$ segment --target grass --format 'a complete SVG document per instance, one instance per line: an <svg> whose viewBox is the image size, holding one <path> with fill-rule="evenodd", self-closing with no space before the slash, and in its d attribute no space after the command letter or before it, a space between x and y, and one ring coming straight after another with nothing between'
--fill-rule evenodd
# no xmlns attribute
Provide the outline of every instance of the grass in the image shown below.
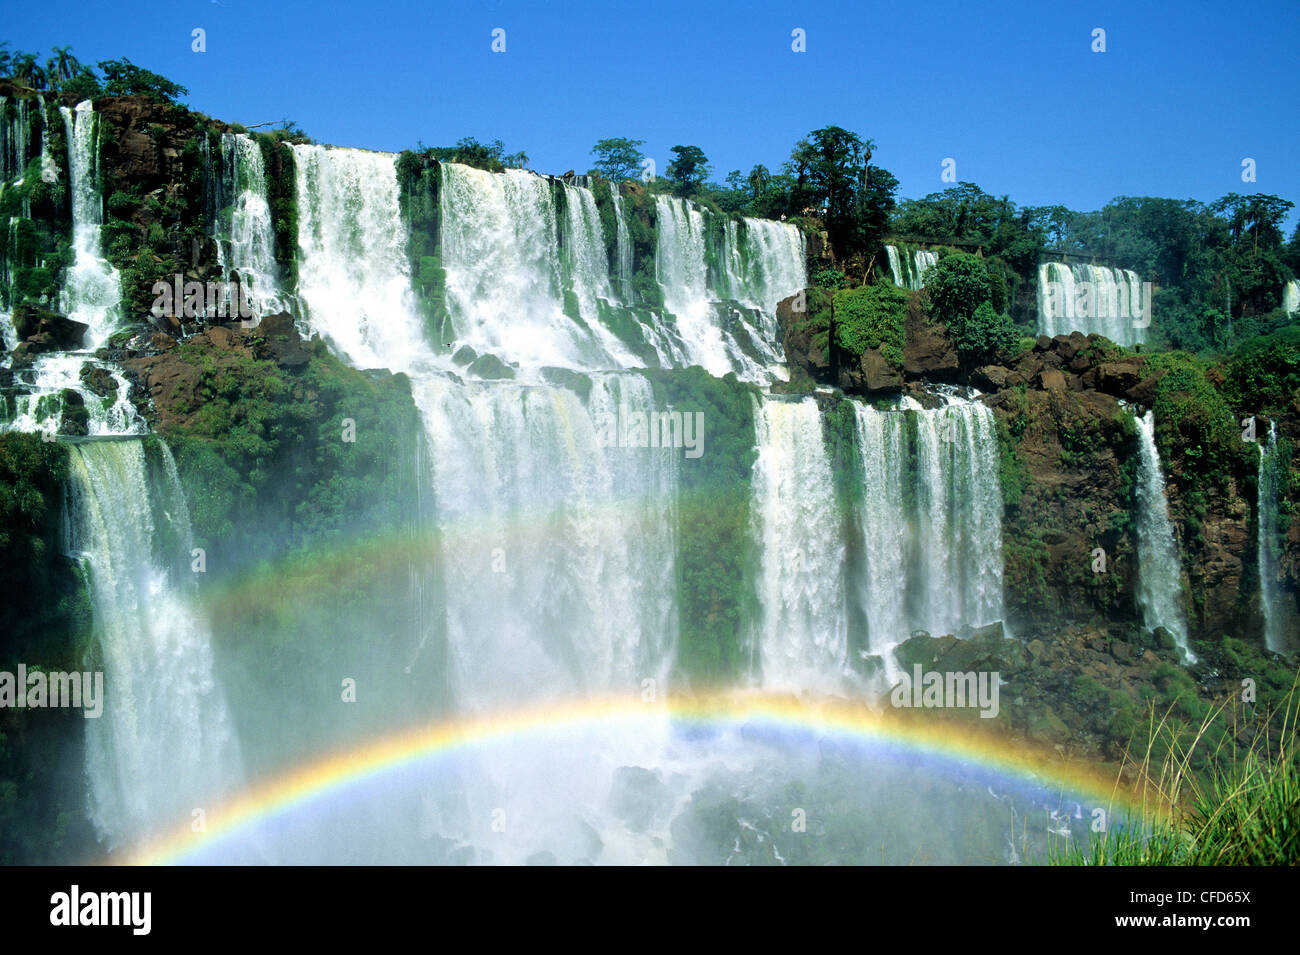
<svg viewBox="0 0 1300 955"><path fill-rule="evenodd" d="M1048 861L1054 865L1231 866L1300 864L1300 770L1297 765L1297 720L1300 716L1300 699L1294 682L1281 713L1281 729L1272 731L1272 713L1262 721L1264 727L1241 753L1235 748L1241 727L1235 706L1230 713L1226 702L1206 714L1197 731L1187 743L1171 724L1169 711L1157 722L1152 709L1146 750L1140 762L1129 757L1139 773L1141 802L1136 822L1095 836L1087 846L1052 847ZM1191 769L1193 755L1207 740L1212 725L1218 720L1231 721L1231 731L1221 734L1208 771L1199 775ZM1157 767L1152 751L1157 740L1167 741L1167 753Z"/></svg>

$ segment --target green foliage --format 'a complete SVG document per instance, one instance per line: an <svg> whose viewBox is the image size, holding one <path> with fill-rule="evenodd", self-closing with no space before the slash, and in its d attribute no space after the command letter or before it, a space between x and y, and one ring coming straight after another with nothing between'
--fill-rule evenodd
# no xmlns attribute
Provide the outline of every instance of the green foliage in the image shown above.
<svg viewBox="0 0 1300 955"><path fill-rule="evenodd" d="M833 294L836 344L855 356L859 356L868 349L879 348L883 357L892 365L901 369L903 361L904 333L909 295L888 282L851 289L843 289Z"/></svg>
<svg viewBox="0 0 1300 955"><path fill-rule="evenodd" d="M98 65L103 74L104 80L103 89L109 95L145 95L159 101L172 102L176 97L187 95L188 89L160 75L135 65L127 57L119 60L101 61Z"/></svg>
<svg viewBox="0 0 1300 955"><path fill-rule="evenodd" d="M813 284L820 288L835 290L846 288L846 277L842 271L832 268L825 268L818 271L813 279Z"/></svg>
<svg viewBox="0 0 1300 955"><path fill-rule="evenodd" d="M504 143L500 140L494 140L489 143L482 143L473 137L463 137L452 147L425 147L421 142L414 153L422 155L428 160L457 163L492 172L501 172L508 168L525 168L528 163L528 156L522 151L506 154Z"/></svg>
<svg viewBox="0 0 1300 955"><path fill-rule="evenodd" d="M591 150L596 159L593 169L604 178L613 183L638 178L641 172L644 156L640 149L646 141L626 138L610 138L597 141Z"/></svg>
<svg viewBox="0 0 1300 955"><path fill-rule="evenodd" d="M1233 479L1253 473L1256 454L1253 447L1244 442L1234 414L1224 397L1207 377L1208 363L1181 351L1151 355L1147 366L1151 371L1166 370L1156 389L1154 407L1157 443L1172 480L1177 481L1185 491L1228 493Z"/></svg>
<svg viewBox="0 0 1300 955"><path fill-rule="evenodd" d="M926 290L937 317L948 325L972 316L978 306L992 299L987 270L982 260L971 254L958 252L942 257L932 269L928 270L926 278Z"/></svg>
<svg viewBox="0 0 1300 955"><path fill-rule="evenodd" d="M1225 367L1226 379L1221 389L1229 402L1242 415L1258 413L1273 416L1285 412L1300 392L1300 325L1290 325L1270 335L1253 339L1242 344L1227 361Z"/></svg>
<svg viewBox="0 0 1300 955"><path fill-rule="evenodd" d="M671 148L674 159L669 164L666 171L667 178L673 185L674 191L678 196L689 197L697 195L709 174L710 168L707 158L698 146L678 145Z"/></svg>
<svg viewBox="0 0 1300 955"><path fill-rule="evenodd" d="M319 345L306 366L294 374L269 361L223 352L218 360L198 343L182 344L180 356L201 373L198 405L175 410L184 416L162 432L176 456L199 546L219 545L248 563L402 522L402 491L416 472L410 436L419 433L419 424L405 376L378 376L347 368ZM356 442L342 441L344 417L356 422Z"/></svg>

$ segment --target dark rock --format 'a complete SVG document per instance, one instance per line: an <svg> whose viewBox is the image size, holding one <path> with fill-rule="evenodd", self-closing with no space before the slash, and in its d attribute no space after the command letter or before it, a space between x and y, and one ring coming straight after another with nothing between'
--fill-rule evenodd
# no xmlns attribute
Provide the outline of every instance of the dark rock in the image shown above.
<svg viewBox="0 0 1300 955"><path fill-rule="evenodd" d="M920 307L914 298L909 302L905 330L905 341L903 359L903 370L909 376L924 376L941 379L955 377L959 367L956 349L943 324L930 319Z"/></svg>
<svg viewBox="0 0 1300 955"><path fill-rule="evenodd" d="M867 390L874 392L900 392L903 384L903 376L881 353L879 349L872 348L863 353L860 363Z"/></svg>
<svg viewBox="0 0 1300 955"><path fill-rule="evenodd" d="M495 356L490 354L484 354L471 363L467 369L467 373L474 375L482 379L489 380L515 379L515 370Z"/></svg>
<svg viewBox="0 0 1300 955"><path fill-rule="evenodd" d="M468 345L463 345L452 355L452 362L459 366L465 366L469 365L478 357L475 349Z"/></svg>
<svg viewBox="0 0 1300 955"><path fill-rule="evenodd" d="M102 398L116 397L117 391L117 382L108 370L91 364L87 361L80 370L80 378L90 392Z"/></svg>
<svg viewBox="0 0 1300 955"><path fill-rule="evenodd" d="M287 368L301 367L310 361L311 352L302 339L296 328L293 318L287 311L263 317L252 333L254 339L259 341L254 350L256 357L273 359L277 365ZM208 329L209 336L218 329Z"/></svg>
<svg viewBox="0 0 1300 955"><path fill-rule="evenodd" d="M976 369L972 374L971 380L974 385L982 390L991 391L999 390L1005 387L1009 373L1007 369L999 365L988 365Z"/></svg>
<svg viewBox="0 0 1300 955"><path fill-rule="evenodd" d="M1097 366L1097 389L1105 393L1118 397L1124 397L1130 389L1139 384L1143 377L1142 367L1143 363L1141 359L1134 358L1116 362L1108 362Z"/></svg>
<svg viewBox="0 0 1300 955"><path fill-rule="evenodd" d="M29 340L42 351L58 350L65 351L81 348L88 325L70 319L60 314L29 304L22 304L13 309L12 318L17 337L21 340Z"/></svg>
<svg viewBox="0 0 1300 955"><path fill-rule="evenodd" d="M585 403L590 393L592 386L591 379L587 376L569 369L547 366L540 369L543 379L549 383L572 391Z"/></svg>
<svg viewBox="0 0 1300 955"><path fill-rule="evenodd" d="M1160 381L1167 373L1167 369L1160 369L1131 388L1126 393L1127 400L1150 408L1155 401L1157 387Z"/></svg>

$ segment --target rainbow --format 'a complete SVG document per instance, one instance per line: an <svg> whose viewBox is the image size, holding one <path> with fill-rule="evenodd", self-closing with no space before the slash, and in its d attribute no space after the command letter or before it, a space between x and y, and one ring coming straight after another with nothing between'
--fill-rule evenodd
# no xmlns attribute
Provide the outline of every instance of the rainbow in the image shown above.
<svg viewBox="0 0 1300 955"><path fill-rule="evenodd" d="M713 729L755 726L873 742L994 772L1035 786L1095 801L1096 805L1128 811L1137 806L1134 793L1122 786L1113 770L1065 760L1059 753L1038 751L981 729L932 719L904 719L875 712L863 704L839 700L812 702L754 691L714 695L680 696L663 702L645 703L638 697L609 697L534 706L495 714L450 719L399 731L305 764L256 784L206 814L204 831L195 833L187 823L108 861L125 865L181 864L192 854L238 836L265 822L288 817L318 801L447 754L557 730L636 722L658 713L682 725Z"/></svg>

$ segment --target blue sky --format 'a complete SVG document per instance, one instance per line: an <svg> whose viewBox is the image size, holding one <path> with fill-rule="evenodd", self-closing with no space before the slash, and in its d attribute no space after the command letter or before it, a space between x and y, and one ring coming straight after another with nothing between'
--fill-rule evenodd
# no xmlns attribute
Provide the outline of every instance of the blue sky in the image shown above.
<svg viewBox="0 0 1300 955"><path fill-rule="evenodd" d="M84 62L126 56L189 87L188 104L217 118L249 124L289 117L321 142L388 150L450 143L467 134L527 152L535 169L554 173L590 167L590 144L611 135L644 139L662 174L675 143L700 145L712 161L716 179L759 162L776 169L800 135L832 122L875 140L875 161L895 173L909 198L941 189L941 163L953 157L958 177L1023 204L1058 203L1092 210L1116 195L1155 195L1210 200L1228 192L1265 192L1300 201L1300 0L1227 3L1060 2L764 3L711 4L677 0L652 4L470 0L452 5L419 2L311 3L300 0L144 0L113 4L43 0L7 10L0 38L25 51L69 43ZM192 28L207 30L207 53L191 52ZM806 30L807 53L791 51L793 29ZM1257 182L1240 180L1245 157L1257 161ZM1093 29L1106 30L1106 53L1091 52ZM506 52L489 49L497 26L506 30Z"/></svg>

